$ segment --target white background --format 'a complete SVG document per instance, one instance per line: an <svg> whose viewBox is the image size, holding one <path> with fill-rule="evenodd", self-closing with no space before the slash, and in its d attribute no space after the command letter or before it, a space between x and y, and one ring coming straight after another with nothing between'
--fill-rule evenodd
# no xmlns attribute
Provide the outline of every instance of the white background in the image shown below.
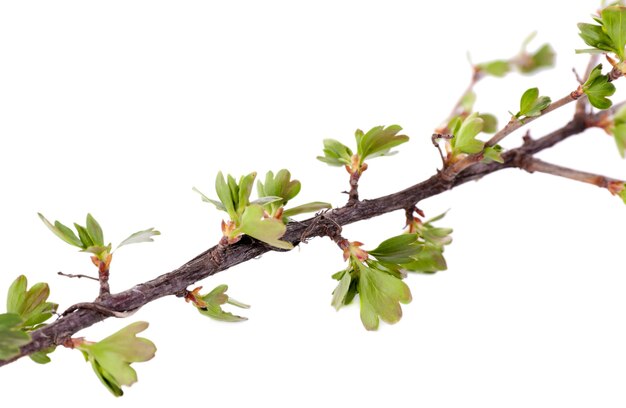
<svg viewBox="0 0 626 408"><path fill-rule="evenodd" d="M326 136L351 144L355 129L399 123L412 138L395 157L374 159L361 181L361 197L375 197L401 189L430 176L440 164L429 137L465 87L471 75L465 52L476 62L515 55L522 40L535 29L539 32L531 50L548 40L558 49L558 68L534 77L487 79L478 85L478 110L496 113L503 123L525 89L535 86L556 100L577 87L571 69L584 70L587 58L572 51L583 46L575 27L599 6L596 1L529 1L454 1L440 2L117 1L7 2L0 3L0 256L0 305L13 278L25 273L31 282L48 281L61 310L76 302L92 299L98 291L94 282L57 277L56 272L94 273L88 258L54 237L35 216L37 211L66 223L83 220L92 211L114 244L136 230L154 226L164 233L154 243L128 247L116 253L112 266L111 290L119 291L176 268L219 240L221 213L201 202L192 185L210 194L218 170L239 174L289 168L304 186L295 204L322 199L343 206L348 174L315 161ZM126 321L110 319L78 334L98 341L132 321L147 320L152 324L144 334L157 344L158 354L151 362L135 365L140 380L117 401L102 387L78 351L59 349L47 367L23 359L0 370L2 406L17 403L99 407L162 403L180 406L357 406L506 407L623 407L626 402L626 309L623 231L626 224L626 207L604 190L551 176L508 170L419 203L429 217L451 208L441 225L454 227L454 242L446 251L450 270L431 276L411 275L407 280L414 297L401 322L370 334L362 328L356 305L337 312L329 305L335 282L329 276L344 266L339 251L329 239L316 239L287 254L269 254L199 283L208 289L226 282L233 297L253 305L244 324L221 324L203 317L180 299L168 298L152 303ZM626 171L611 138L594 129L540 155L547 160L625 179ZM399 212L344 228L344 236L370 247L401 230L404 215ZM573 112L570 106L531 125L535 138L565 123ZM517 132L504 145L515 146L521 141Z"/></svg>

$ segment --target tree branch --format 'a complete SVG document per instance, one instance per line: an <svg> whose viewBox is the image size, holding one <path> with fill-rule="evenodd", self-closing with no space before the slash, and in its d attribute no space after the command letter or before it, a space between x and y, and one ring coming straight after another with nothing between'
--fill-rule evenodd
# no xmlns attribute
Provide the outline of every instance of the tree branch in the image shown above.
<svg viewBox="0 0 626 408"><path fill-rule="evenodd" d="M587 172L585 172L549 163L535 158L530 158L530 159L522 161L520 167L530 173L539 172L558 176L594 185L603 188L608 188L613 184L619 184L623 185L624 181L610 178L605 176Z"/></svg>
<svg viewBox="0 0 626 408"><path fill-rule="evenodd" d="M585 96L580 86L578 89L552 103L537 116L520 119L513 117L508 123L489 140L485 143L485 147L490 147L495 145L513 132L539 118ZM448 167L443 170L442 175L444 179L451 180L462 171L471 166L479 162L483 159L483 152L469 155Z"/></svg>
<svg viewBox="0 0 626 408"><path fill-rule="evenodd" d="M267 245L245 236L237 244L225 246L217 245L207 250L175 270L121 292L99 299L96 307L86 306L81 304L70 307L64 315L53 323L33 332L31 342L21 348L19 355L8 360L0 361L0 366L5 365L22 357L54 345L61 345L77 332L111 316L122 316L134 311L155 300L168 295L182 296L189 285L241 263L257 257L273 249ZM302 222L292 222L288 224L286 233L282 239L297 245L311 237L336 235L341 226L378 216L392 211L412 208L422 200L439 194L472 180L476 180L494 172L511 167L519 167L522 162L538 152L551 147L571 136L582 132L593 123L594 117L585 117L578 115L563 127L537 140L527 139L524 144L503 154L503 163L476 163L448 179L440 172L423 181L404 190L375 199L359 201L318 215Z"/></svg>

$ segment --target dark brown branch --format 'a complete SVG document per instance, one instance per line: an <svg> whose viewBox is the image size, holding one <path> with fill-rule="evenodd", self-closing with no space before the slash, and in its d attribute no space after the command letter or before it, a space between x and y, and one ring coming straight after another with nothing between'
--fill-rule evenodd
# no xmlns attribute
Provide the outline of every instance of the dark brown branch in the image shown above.
<svg viewBox="0 0 626 408"><path fill-rule="evenodd" d="M77 332L105 319L109 316L136 310L149 303L164 296L179 295L189 286L212 275L259 256L272 249L268 245L245 236L237 244L225 246L214 246L172 272L160 276L154 279L137 285L123 292L111 295L97 301L102 310L82 305L77 306L74 311L62 317L53 323L32 333L32 341L21 348L19 356L0 362L0 366L7 364L20 358L54 345L61 345ZM336 234L340 232L341 226L378 216L396 210L405 210L413 207L422 200L439 194L469 181L476 180L489 174L506 168L520 167L523 160L568 138L585 130L591 122L579 115L563 127L539 139L526 141L521 147L503 153L504 163L477 163L467 168L451 179L445 179L440 172L417 184L401 191L371 200L365 200L320 214L306 221L289 223L283 239L296 245L308 238L318 236L328 236L330 232Z"/></svg>

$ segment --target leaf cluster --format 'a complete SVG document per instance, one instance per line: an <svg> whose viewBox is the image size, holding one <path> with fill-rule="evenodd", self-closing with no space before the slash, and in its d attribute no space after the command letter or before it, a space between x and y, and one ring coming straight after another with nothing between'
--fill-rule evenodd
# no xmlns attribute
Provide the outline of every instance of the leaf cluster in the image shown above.
<svg viewBox="0 0 626 408"><path fill-rule="evenodd" d="M24 275L20 275L9 288L7 298L7 313L0 314L0 359L6 359L19 354L19 348L31 341L29 332L44 326L46 321L56 312L58 305L47 301L50 291L48 283L37 283L28 290L27 279ZM32 360L39 363L46 363L50 361L47 354L54 351L54 346L40 352L30 355Z"/></svg>
<svg viewBox="0 0 626 408"><path fill-rule="evenodd" d="M622 63L625 58L626 34L626 7L616 5L604 8L598 16L593 17L597 24L579 23L578 27L580 31L579 35L583 40L592 49L576 50L580 53L605 53L609 52L615 54Z"/></svg>
<svg viewBox="0 0 626 408"><path fill-rule="evenodd" d="M136 322L129 325L110 336L98 342L79 341L74 347L82 352L85 360L91 363L93 370L102 383L115 397L123 396L122 386L129 386L137 381L137 373L130 365L135 362L144 362L153 358L157 349L150 340L135 336L149 327L147 322Z"/></svg>
<svg viewBox="0 0 626 408"><path fill-rule="evenodd" d="M238 322L247 320L247 318L233 314L222 309L222 305L229 304L244 309L248 309L250 306L234 299L225 293L227 292L228 286L223 284L216 287L211 291L205 295L194 295L194 304L200 313L215 320L227 322ZM193 291L197 293L201 287Z"/></svg>
<svg viewBox="0 0 626 408"><path fill-rule="evenodd" d="M516 70L524 74L532 74L542 69L553 67L555 62L555 52L549 44L543 44L535 52L527 52L527 44L533 39L536 33L532 33L523 43L520 52L514 57L510 59L500 59L487 62L476 65L476 69L480 72L496 77L502 77L514 70Z"/></svg>
<svg viewBox="0 0 626 408"><path fill-rule="evenodd" d="M324 208L331 208L329 203L314 202L302 205L289 210L284 210L284 205L300 192L301 186L299 180L291 180L291 175L288 170L282 169L275 175L271 171L266 174L265 182L257 182L259 198L251 202L250 198L256 175L256 171L240 177L239 181L229 174L225 179L221 171L216 177L215 188L219 200L211 199L194 187L194 191L200 194L203 201L213 204L217 209L226 212L231 220L222 224L223 235L229 244L237 242L244 234L281 249L290 249L294 247L291 243L280 240L286 230L287 217L307 212L317 211Z"/></svg>
<svg viewBox="0 0 626 408"><path fill-rule="evenodd" d="M324 147L323 151L324 155L316 158L332 166L345 166L350 174L361 173L366 169L365 160L382 156L390 156L398 152L390 150L409 140L409 136L398 134L402 129L399 125L391 125L389 126L377 126L372 128L366 133L359 129L356 130L355 137L357 149L355 155L351 149L335 139L326 139L323 141Z"/></svg>
<svg viewBox="0 0 626 408"><path fill-rule="evenodd" d="M503 160L500 155L502 149L499 145L485 147L485 142L476 138L481 132L490 133L495 132L497 125L497 120L492 114L482 114L475 112L463 118L460 116L455 116L447 126L453 136L450 142L450 154L452 162L464 154L474 154L483 152L486 162L496 161L501 162Z"/></svg>
<svg viewBox="0 0 626 408"><path fill-rule="evenodd" d="M282 200L269 202L263 206L271 217L278 218L282 217L285 223L289 221L290 217L301 214L319 211L323 209L331 208L330 203L320 202L311 202L290 208L285 208L288 202L297 196L301 189L301 183L297 180L291 180L291 174L287 169L282 169L275 174L270 170L266 175L265 182L257 181L257 190L259 198L270 197L280 197Z"/></svg>
<svg viewBox="0 0 626 408"><path fill-rule="evenodd" d="M435 227L432 223L441 219L446 214L442 214L425 222L415 220L410 231L383 241L374 250L364 251L359 248L360 243L351 243L347 251L349 264L347 268L333 275L332 277L340 282L334 291L331 304L337 309L349 304L359 295L361 321L367 330L377 330L380 319L390 324L396 323L402 316L401 305L411 302L411 294L407 285L402 281L406 276L406 271L431 273L448 268L443 257L443 247L451 242L451 229Z"/></svg>
<svg viewBox="0 0 626 408"><path fill-rule="evenodd" d="M111 243L105 245L103 231L100 225L91 214L87 214L85 226L74 222L76 233L71 229L58 221L52 223L45 218L40 212L38 215L45 225L58 237L65 242L80 249L83 252L89 252L96 256L99 260L104 261L111 252L112 247ZM120 243L116 249L129 244L153 241L152 237L161 233L151 228L134 233Z"/></svg>
<svg viewBox="0 0 626 408"><path fill-rule="evenodd" d="M545 110L551 103L551 99L546 96L540 96L538 88L534 87L536 88L531 88L525 91L520 100L520 110L514 115L517 119L525 117L533 117L540 116L543 110Z"/></svg>

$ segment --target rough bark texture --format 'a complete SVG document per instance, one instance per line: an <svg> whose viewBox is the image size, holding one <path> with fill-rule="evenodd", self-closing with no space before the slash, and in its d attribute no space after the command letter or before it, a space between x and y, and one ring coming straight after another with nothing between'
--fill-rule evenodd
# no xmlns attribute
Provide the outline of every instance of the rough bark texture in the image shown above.
<svg viewBox="0 0 626 408"><path fill-rule="evenodd" d="M32 342L21 348L20 356L0 362L1 366L53 345L60 345L77 332L105 319L112 314L103 312L102 307L117 312L126 312L135 310L161 297L170 295L183 296L187 287L207 277L259 256L273 249L264 243L245 237L235 245L212 247L175 270L122 292L108 296L100 301L98 308L77 307L51 324L32 333ZM359 201L346 206L329 211L304 221L290 223L283 239L296 245L307 239L318 236L333 236L341 226L378 216L392 211L412 208L422 200L439 194L469 181L475 180L497 171L511 167L525 168L524 162L538 152L551 147L571 136L580 133L593 124L597 117L577 114L574 119L563 127L539 139L533 140L527 137L521 147L503 153L504 163L474 164L448 181L443 178L440 172L427 179L404 190L375 199Z"/></svg>

